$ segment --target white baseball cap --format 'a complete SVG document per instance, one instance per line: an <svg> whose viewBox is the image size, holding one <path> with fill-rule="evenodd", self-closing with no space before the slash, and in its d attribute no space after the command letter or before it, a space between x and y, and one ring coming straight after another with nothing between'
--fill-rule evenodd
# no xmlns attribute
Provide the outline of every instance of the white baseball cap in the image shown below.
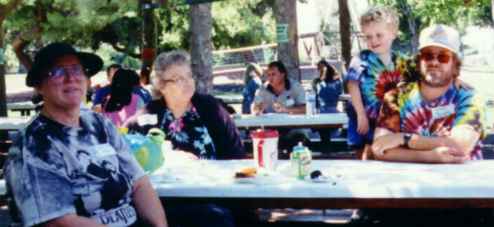
<svg viewBox="0 0 494 227"><path fill-rule="evenodd" d="M441 47L449 50L456 54L459 58L461 56L460 51L460 46L461 44L459 32L455 29L449 26L441 24L435 24L437 25L432 25L424 29L420 32L419 43L419 50L420 50L426 47L432 46Z"/></svg>

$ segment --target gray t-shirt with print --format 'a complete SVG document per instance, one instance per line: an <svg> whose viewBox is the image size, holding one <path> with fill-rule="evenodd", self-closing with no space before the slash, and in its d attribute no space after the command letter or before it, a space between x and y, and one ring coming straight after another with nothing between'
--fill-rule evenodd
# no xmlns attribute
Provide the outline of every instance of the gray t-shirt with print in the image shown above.
<svg viewBox="0 0 494 227"><path fill-rule="evenodd" d="M273 105L276 102L286 107L291 107L303 105L305 104L305 92L301 84L292 79L285 81L288 83L285 83L287 88L281 94L277 95L273 92L269 84L266 84L259 89L256 93L254 100L254 104L264 103L265 107L264 113L274 113L275 111Z"/></svg>
<svg viewBox="0 0 494 227"><path fill-rule="evenodd" d="M81 110L80 127L76 128L62 125L42 115L37 115L20 134L9 150L9 156L6 162L5 169L8 196L13 199L11 208L16 210L24 226L30 226L45 222L69 214L74 214L91 218L102 224L110 226L129 226L137 220L137 213L131 202L132 184L145 174L130 152L126 144L112 123L101 115L88 110Z"/></svg>

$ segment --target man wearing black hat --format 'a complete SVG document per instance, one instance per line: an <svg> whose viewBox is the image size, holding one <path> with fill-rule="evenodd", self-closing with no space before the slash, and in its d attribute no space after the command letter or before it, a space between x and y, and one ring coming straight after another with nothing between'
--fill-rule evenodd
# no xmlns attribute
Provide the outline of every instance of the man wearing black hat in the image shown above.
<svg viewBox="0 0 494 227"><path fill-rule="evenodd" d="M88 53L78 52L70 45L62 43L52 43L38 52L26 79L27 86L33 87L43 98L44 103L40 113L22 130L9 151L9 155L4 168L10 207L15 218L25 226L44 224L58 226L137 226L142 225L167 226L164 210L145 173L133 157L112 123L100 115L79 107L86 93L89 77L97 73L103 65L102 60L96 55ZM121 178L119 182L107 177L105 165L112 165L112 170ZM113 187L117 193L108 193L103 188ZM112 202L110 208L106 202L110 197Z"/></svg>

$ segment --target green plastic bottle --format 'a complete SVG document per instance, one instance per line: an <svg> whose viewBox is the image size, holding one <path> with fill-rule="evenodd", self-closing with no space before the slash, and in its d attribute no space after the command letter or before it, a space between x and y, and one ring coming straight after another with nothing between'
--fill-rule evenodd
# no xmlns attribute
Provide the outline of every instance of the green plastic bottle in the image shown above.
<svg viewBox="0 0 494 227"><path fill-rule="evenodd" d="M311 164L312 158L311 151L306 147L302 145L302 142L299 142L297 146L294 147L291 154L290 153L291 166L296 178L303 180L310 173L311 169Z"/></svg>

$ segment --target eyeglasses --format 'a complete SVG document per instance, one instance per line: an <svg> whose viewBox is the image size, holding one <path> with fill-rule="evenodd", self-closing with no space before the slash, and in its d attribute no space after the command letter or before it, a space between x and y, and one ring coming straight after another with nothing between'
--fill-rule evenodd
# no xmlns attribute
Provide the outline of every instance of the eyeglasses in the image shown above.
<svg viewBox="0 0 494 227"><path fill-rule="evenodd" d="M177 78L167 79L163 80L164 83L171 83L180 84L184 84L191 81L193 79L190 77L175 77Z"/></svg>
<svg viewBox="0 0 494 227"><path fill-rule="evenodd" d="M60 67L53 67L48 73L49 78L55 80L57 80L69 75L77 78L81 78L85 76L83 68L81 65L75 64L77 65L72 65Z"/></svg>
<svg viewBox="0 0 494 227"><path fill-rule="evenodd" d="M445 52L441 52L437 54L432 52L421 52L420 55L420 59L426 61L431 61L437 58L438 62L445 64L449 62L451 60L452 56L449 54Z"/></svg>

